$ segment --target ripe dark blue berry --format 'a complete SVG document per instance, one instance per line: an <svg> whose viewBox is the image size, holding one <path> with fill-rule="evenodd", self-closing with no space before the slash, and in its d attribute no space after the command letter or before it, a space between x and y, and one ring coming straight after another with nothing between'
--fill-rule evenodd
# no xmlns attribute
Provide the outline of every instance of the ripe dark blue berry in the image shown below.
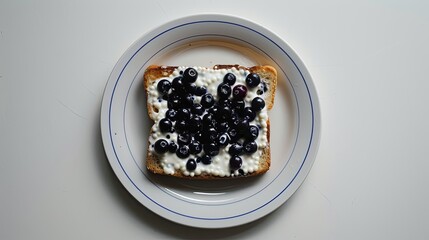
<svg viewBox="0 0 429 240"><path fill-rule="evenodd" d="M184 71L183 75L183 79L185 82L192 83L196 81L198 76L198 72L193 68L188 68Z"/></svg>
<svg viewBox="0 0 429 240"><path fill-rule="evenodd" d="M224 134L219 135L217 143L220 145L218 146L227 146L230 141L230 138L228 134L226 133L222 133Z"/></svg>
<svg viewBox="0 0 429 240"><path fill-rule="evenodd" d="M242 100L234 100L232 103L232 105L233 109L234 109L238 112L240 112L244 110L245 106L245 102Z"/></svg>
<svg viewBox="0 0 429 240"><path fill-rule="evenodd" d="M251 74L247 75L245 80L248 87L253 88L259 85L260 81L260 78L258 74L254 73L249 73Z"/></svg>
<svg viewBox="0 0 429 240"><path fill-rule="evenodd" d="M172 143L171 141L168 147L168 151L172 153L175 153L178 147L176 143L172 141Z"/></svg>
<svg viewBox="0 0 429 240"><path fill-rule="evenodd" d="M210 156L216 156L219 152L219 146L214 143L210 143L208 144L204 144L203 149L206 154Z"/></svg>
<svg viewBox="0 0 429 240"><path fill-rule="evenodd" d="M185 132L186 133L179 134L177 137L177 141L179 145L187 145L191 142L192 138L190 134Z"/></svg>
<svg viewBox="0 0 429 240"><path fill-rule="evenodd" d="M159 81L157 85L157 89L160 93L164 95L165 94L167 94L171 87L171 83L167 79L163 79Z"/></svg>
<svg viewBox="0 0 429 240"><path fill-rule="evenodd" d="M203 116L203 126L206 127L211 127L215 126L216 122L217 123L213 115L209 113Z"/></svg>
<svg viewBox="0 0 429 240"><path fill-rule="evenodd" d="M249 125L249 121L246 119L244 119L240 121L237 126L237 130L241 133L246 133L247 129L248 131Z"/></svg>
<svg viewBox="0 0 429 240"><path fill-rule="evenodd" d="M193 159L189 159L186 164L186 169L189 171L194 171L196 169L197 165L196 161Z"/></svg>
<svg viewBox="0 0 429 240"><path fill-rule="evenodd" d="M181 145L183 146L179 146L178 151L177 149L176 154L179 158L183 159L186 158L190 155L189 148L187 145Z"/></svg>
<svg viewBox="0 0 429 240"><path fill-rule="evenodd" d="M160 120L159 125L160 131L165 133L166 132L170 132L172 129L173 124L172 123L169 119L165 118L164 118Z"/></svg>
<svg viewBox="0 0 429 240"><path fill-rule="evenodd" d="M224 77L223 79L223 83L225 83L229 85L229 86L233 86L234 85L236 81L236 77L235 75L231 73L227 73Z"/></svg>
<svg viewBox="0 0 429 240"><path fill-rule="evenodd" d="M188 129L187 122L184 120L179 120L181 121L176 121L175 126L174 125L175 130L179 133L186 131Z"/></svg>
<svg viewBox="0 0 429 240"><path fill-rule="evenodd" d="M243 144L244 150L246 153L251 154L257 151L257 146L256 142L252 141L248 142L246 142Z"/></svg>
<svg viewBox="0 0 429 240"><path fill-rule="evenodd" d="M242 85L237 85L233 88L232 93L232 95L234 99L240 100L244 99L247 93L247 89L246 86Z"/></svg>
<svg viewBox="0 0 429 240"><path fill-rule="evenodd" d="M174 91L175 92L180 94L184 92L185 92L183 81L183 78L180 76L177 77L172 80L172 87Z"/></svg>
<svg viewBox="0 0 429 240"><path fill-rule="evenodd" d="M237 141L239 139L240 135L238 131L234 128L230 128L228 131L228 135L229 135L232 142Z"/></svg>
<svg viewBox="0 0 429 240"><path fill-rule="evenodd" d="M228 122L221 122L217 124L217 128L218 132L222 132L221 133L228 131L229 127L229 126Z"/></svg>
<svg viewBox="0 0 429 240"><path fill-rule="evenodd" d="M189 121L189 130L193 133L195 133L201 131L203 125L202 122L201 118L198 116L193 116Z"/></svg>
<svg viewBox="0 0 429 240"><path fill-rule="evenodd" d="M248 131L246 135L246 137L249 141L253 141L254 140L258 137L259 133L259 129L258 127L254 125L250 125Z"/></svg>
<svg viewBox="0 0 429 240"><path fill-rule="evenodd" d="M160 139L156 141L154 147L155 151L160 154L166 153L168 150L168 146L169 146L168 142L164 139Z"/></svg>
<svg viewBox="0 0 429 240"><path fill-rule="evenodd" d="M265 102L262 98L258 97L256 97L252 100L251 105L252 109L256 112L260 111L261 110L265 107Z"/></svg>
<svg viewBox="0 0 429 240"><path fill-rule="evenodd" d="M207 88L204 86L199 86L195 88L194 94L197 96L202 96L207 93Z"/></svg>
<svg viewBox="0 0 429 240"><path fill-rule="evenodd" d="M232 156L237 155L241 155L243 151L243 146L237 143L232 144L229 148L228 153Z"/></svg>
<svg viewBox="0 0 429 240"><path fill-rule="evenodd" d="M204 109L200 103L194 103L192 107L191 108L191 112L194 114L198 115L202 115L204 113Z"/></svg>
<svg viewBox="0 0 429 240"><path fill-rule="evenodd" d="M228 84L224 83L223 83L219 85L217 91L219 99L227 99L231 94L231 88Z"/></svg>
<svg viewBox="0 0 429 240"><path fill-rule="evenodd" d="M166 113L166 118L167 118L172 121L176 120L176 117L177 111L173 109L168 109Z"/></svg>
<svg viewBox="0 0 429 240"><path fill-rule="evenodd" d="M193 154L197 154L201 152L202 150L202 145L201 143L197 141L193 141L189 146L190 153Z"/></svg>
<svg viewBox="0 0 429 240"><path fill-rule="evenodd" d="M215 104L215 100L213 96L213 95L209 94L211 93L207 93L203 95L200 102L203 107L207 109L211 107Z"/></svg>
<svg viewBox="0 0 429 240"><path fill-rule="evenodd" d="M231 170L234 171L240 169L240 168L242 165L242 161L241 157L237 156L233 156L230 158L229 165Z"/></svg>
<svg viewBox="0 0 429 240"><path fill-rule="evenodd" d="M190 111L186 108L182 108L177 111L177 120L185 120L185 121L190 119Z"/></svg>
<svg viewBox="0 0 429 240"><path fill-rule="evenodd" d="M245 107L242 113L243 118L246 119L250 122L254 120L256 116L256 114L252 109L251 107Z"/></svg>
<svg viewBox="0 0 429 240"><path fill-rule="evenodd" d="M186 107L191 107L193 105L194 97L191 93L186 93L188 94L183 95L181 101L183 106Z"/></svg>
<svg viewBox="0 0 429 240"><path fill-rule="evenodd" d="M212 159L211 156L207 155L203 155L200 159L203 164L208 165L212 163Z"/></svg>

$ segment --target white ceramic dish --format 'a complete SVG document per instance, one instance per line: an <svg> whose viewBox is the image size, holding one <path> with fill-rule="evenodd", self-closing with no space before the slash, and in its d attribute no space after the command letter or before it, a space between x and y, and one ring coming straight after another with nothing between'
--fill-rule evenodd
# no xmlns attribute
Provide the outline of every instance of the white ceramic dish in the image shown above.
<svg viewBox="0 0 429 240"><path fill-rule="evenodd" d="M151 31L135 42L121 57L109 77L103 97L101 113L101 129L103 142L108 159L115 173L127 190L140 202L149 209L165 218L178 223L195 227L212 228L230 227L250 222L268 214L285 202L296 190L304 180L314 161L318 146L320 131L320 116L318 98L311 78L306 68L295 52L281 39L266 29L252 22L234 17L221 15L197 15L176 20L163 25ZM270 111L271 127L272 164L270 170L262 176L248 179L233 179L212 182L176 179L148 174L144 165L149 130L152 123L147 116L145 97L142 78L145 68L151 64L191 66L212 66L216 64L238 64L246 66L268 64L273 66L278 70L279 80L274 108Z"/></svg>

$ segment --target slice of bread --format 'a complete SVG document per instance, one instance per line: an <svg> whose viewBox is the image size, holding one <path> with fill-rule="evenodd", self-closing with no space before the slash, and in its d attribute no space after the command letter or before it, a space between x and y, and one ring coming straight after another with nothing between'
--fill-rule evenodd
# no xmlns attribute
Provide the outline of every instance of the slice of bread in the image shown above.
<svg viewBox="0 0 429 240"><path fill-rule="evenodd" d="M237 78L237 82L231 88L239 84L246 85L244 80L248 74L255 73L259 75L261 82L257 87L253 88L248 87L247 100L244 106L249 107L253 98L258 97L265 99L265 107L259 112L257 112L255 120L249 122L253 125L258 126L259 134L256 140L258 147L255 153L239 155L242 160L241 169L228 169L230 156L228 153L229 145L220 148L219 155L212 156L213 163L207 164L196 161L196 168L190 170L186 166L189 159L197 160L204 154L204 150L200 153L191 155L185 159L178 158L174 152L168 152L164 154L156 153L154 145L157 140L162 139L177 143L176 139L178 135L173 127L171 132L163 133L160 132L159 123L161 119L165 118L165 114L168 106L167 94L162 95L157 89L157 83L161 80L166 79L171 82L174 78L182 76L186 67L164 66L152 65L147 68L144 74L144 84L146 92L148 115L154 122L149 137L149 142L147 151L146 166L149 171L156 174L169 175L182 178L203 179L221 179L237 177L246 177L259 175L269 170L271 162L270 147L270 123L267 112L273 107L277 82L277 73L274 67L268 66L259 66L247 67L236 65L217 65L212 68L194 67L198 74L196 85L207 87L207 91L213 95L217 101L219 100L216 92L218 84L222 82L223 76L227 73L233 73ZM201 98L193 95L194 103L199 103ZM243 145L243 140L236 140ZM202 117L208 112L207 108ZM201 135L207 134L203 130ZM171 89L169 94L174 90Z"/></svg>

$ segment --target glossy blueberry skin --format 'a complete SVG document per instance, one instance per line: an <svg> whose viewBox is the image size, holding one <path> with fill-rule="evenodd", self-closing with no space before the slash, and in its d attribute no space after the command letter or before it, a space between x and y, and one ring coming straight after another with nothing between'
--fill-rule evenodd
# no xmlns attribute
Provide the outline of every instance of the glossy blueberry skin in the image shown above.
<svg viewBox="0 0 429 240"><path fill-rule="evenodd" d="M171 87L171 83L167 79L163 79L159 81L157 85L157 89L162 95L167 94Z"/></svg>
<svg viewBox="0 0 429 240"><path fill-rule="evenodd" d="M256 142L252 141L248 142L245 142L243 145L245 153L250 154L251 154L257 151L257 146Z"/></svg>
<svg viewBox="0 0 429 240"><path fill-rule="evenodd" d="M256 114L254 110L250 107L245 107L242 112L242 114L243 118L248 120L250 122L254 120L256 116Z"/></svg>
<svg viewBox="0 0 429 240"><path fill-rule="evenodd" d="M191 108L191 113L198 115L202 115L203 114L205 110L204 109L200 103L194 103L192 107Z"/></svg>
<svg viewBox="0 0 429 240"><path fill-rule="evenodd" d="M241 157L237 156L233 156L230 158L229 165L231 170L234 171L239 169L242 165L242 161Z"/></svg>
<svg viewBox="0 0 429 240"><path fill-rule="evenodd" d="M259 133L259 129L258 127L254 125L250 125L246 134L246 136L247 140L252 141L253 141L258 137Z"/></svg>
<svg viewBox="0 0 429 240"><path fill-rule="evenodd" d="M167 152L168 151L169 143L164 139L160 139L156 141L154 147L155 151L159 154L163 154Z"/></svg>
<svg viewBox="0 0 429 240"><path fill-rule="evenodd" d="M187 158L190 154L189 147L186 145L181 145L183 146L179 146L178 151L177 149L176 154L179 158L183 159Z"/></svg>
<svg viewBox="0 0 429 240"><path fill-rule="evenodd" d="M232 156L237 155L241 155L243 152L243 146L237 143L232 144L229 148L228 153Z"/></svg>
<svg viewBox="0 0 429 240"><path fill-rule="evenodd" d="M178 147L178 145L174 142L170 142L168 149L169 152L171 153L175 153Z"/></svg>
<svg viewBox="0 0 429 240"><path fill-rule="evenodd" d="M164 118L160 120L159 125L160 131L164 133L166 132L170 132L172 129L173 124L172 123L169 119L165 118Z"/></svg>
<svg viewBox="0 0 429 240"><path fill-rule="evenodd" d="M226 133L222 133L224 134L220 134L218 137L217 141L218 145L223 147L227 146L230 141L230 138L228 134Z"/></svg>
<svg viewBox="0 0 429 240"><path fill-rule="evenodd" d="M230 85L226 84L227 83L223 83L219 85L217 90L218 96L221 99L227 99L231 94L231 89Z"/></svg>
<svg viewBox="0 0 429 240"><path fill-rule="evenodd" d="M203 95L201 99L200 103L203 107L207 109L211 107L215 104L215 100L213 96L213 95L209 94L211 93L207 93Z"/></svg>
<svg viewBox="0 0 429 240"><path fill-rule="evenodd" d="M189 159L186 164L186 169L189 171L194 171L196 169L197 165L196 161L193 159Z"/></svg>
<svg viewBox="0 0 429 240"><path fill-rule="evenodd" d="M223 81L223 83L230 85L228 86L233 86L235 84L236 80L236 76L232 73L228 73L224 76Z"/></svg>
<svg viewBox="0 0 429 240"><path fill-rule="evenodd" d="M198 76L198 72L193 68L187 68L183 73L183 78L184 82L190 83L194 83L197 80Z"/></svg>
<svg viewBox="0 0 429 240"><path fill-rule="evenodd" d="M262 110L265 106L265 102L262 98L258 97L256 97L252 100L251 105L252 109L256 112L258 112Z"/></svg>
<svg viewBox="0 0 429 240"><path fill-rule="evenodd" d="M179 134L177 137L177 143L180 145L187 145L191 143L192 138L190 134L185 132L186 133Z"/></svg>
<svg viewBox="0 0 429 240"><path fill-rule="evenodd" d="M258 74L254 73L249 73L251 74L247 75L245 80L248 87L253 88L259 85L260 83L260 78Z"/></svg>
<svg viewBox="0 0 429 240"><path fill-rule="evenodd" d="M212 157L206 154L207 155L203 155L201 158L200 156L200 160L203 164L208 165L212 163Z"/></svg>
<svg viewBox="0 0 429 240"><path fill-rule="evenodd" d="M167 118L172 121L176 120L177 111L174 109L168 109L166 113L166 118Z"/></svg>
<svg viewBox="0 0 429 240"><path fill-rule="evenodd" d="M191 154L197 154L201 152L202 150L202 145L201 143L197 141L192 141L194 142L190 143L189 148Z"/></svg>
<svg viewBox="0 0 429 240"><path fill-rule="evenodd" d="M218 155L219 151L219 146L214 143L210 143L208 144L204 144L203 148L205 153L210 156L214 156Z"/></svg>
<svg viewBox="0 0 429 240"><path fill-rule="evenodd" d="M202 96L207 93L207 88L204 86L199 86L195 88L194 94L197 96Z"/></svg>

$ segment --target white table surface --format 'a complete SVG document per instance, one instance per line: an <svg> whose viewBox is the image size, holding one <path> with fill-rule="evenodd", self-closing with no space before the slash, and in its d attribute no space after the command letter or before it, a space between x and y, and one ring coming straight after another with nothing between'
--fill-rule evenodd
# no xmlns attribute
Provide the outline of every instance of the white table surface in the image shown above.
<svg viewBox="0 0 429 240"><path fill-rule="evenodd" d="M137 1L0 1L0 239L132 239L197 238L296 239L429 239L429 96L429 4L424 1L316 1L295 3L283 1L249 1L245 4L227 1ZM226 229L210 230L185 227L166 220L146 209L125 190L114 174L105 156L100 134L99 120L101 100L105 84L114 65L124 51L144 33L168 21L181 17L204 12L230 14L257 22L276 33L291 45L307 65L318 91L322 116L322 136L318 155L311 171L303 185L285 204L268 216L246 225Z"/></svg>

